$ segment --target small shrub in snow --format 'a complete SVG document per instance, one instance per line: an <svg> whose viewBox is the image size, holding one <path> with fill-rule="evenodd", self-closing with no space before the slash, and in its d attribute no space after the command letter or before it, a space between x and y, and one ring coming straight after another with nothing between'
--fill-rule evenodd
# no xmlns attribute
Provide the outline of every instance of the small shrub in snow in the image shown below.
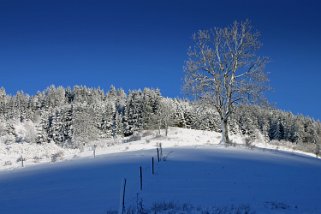
<svg viewBox="0 0 321 214"><path fill-rule="evenodd" d="M127 212L127 214L129 210L131 214L132 213L135 214L133 213L145 214L145 213L147 214L148 212L144 207L143 203L143 199L140 194L137 193L136 204L136 208L134 209L128 209Z"/></svg>
<svg viewBox="0 0 321 214"><path fill-rule="evenodd" d="M58 152L54 154L52 154L51 158L51 162L55 162L59 160L63 160L64 153L61 151L59 152Z"/></svg>
<svg viewBox="0 0 321 214"><path fill-rule="evenodd" d="M289 205L281 202L271 201L267 201L269 202L265 202L264 205L265 207L270 209L273 210L282 210L289 209L290 207Z"/></svg>
<svg viewBox="0 0 321 214"><path fill-rule="evenodd" d="M139 135L134 135L130 137L126 140L126 142L130 142L137 141L141 140L141 136Z"/></svg>
<svg viewBox="0 0 321 214"><path fill-rule="evenodd" d="M114 140L108 143L107 142L107 146L111 146L120 144L124 143L124 141L122 137L116 136L116 137L112 139Z"/></svg>
<svg viewBox="0 0 321 214"><path fill-rule="evenodd" d="M294 148L297 150L298 150L310 153L316 154L316 146L315 144L299 143L297 144L296 144Z"/></svg>
<svg viewBox="0 0 321 214"><path fill-rule="evenodd" d="M154 203L151 209L152 212L154 213L158 213L171 210L174 211L172 210L178 209L178 206L173 202L162 202L158 203Z"/></svg>
<svg viewBox="0 0 321 214"><path fill-rule="evenodd" d="M78 148L80 152L84 152L85 151L86 143L77 143L77 147L75 148Z"/></svg>
<svg viewBox="0 0 321 214"><path fill-rule="evenodd" d="M11 144L15 142L15 137L12 135L5 135L0 137L0 142L1 142L7 145Z"/></svg>
<svg viewBox="0 0 321 214"><path fill-rule="evenodd" d="M246 147L250 149L254 149L253 140L252 138L248 136L249 137L247 137L244 139Z"/></svg>
<svg viewBox="0 0 321 214"><path fill-rule="evenodd" d="M10 161L5 161L4 166L8 166L12 165L12 162Z"/></svg>
<svg viewBox="0 0 321 214"><path fill-rule="evenodd" d="M45 159L49 159L50 157L50 155L46 154L45 154L41 156Z"/></svg>
<svg viewBox="0 0 321 214"><path fill-rule="evenodd" d="M186 212L187 211L194 209L194 207L190 204L185 203L185 204L182 205L182 210Z"/></svg>
<svg viewBox="0 0 321 214"><path fill-rule="evenodd" d="M158 202L153 204L151 208L145 209L141 209L139 205L134 206L130 206L126 208L123 213L126 214L162 214L174 214L178 213L183 214L192 214L190 213L197 214L254 214L255 212L247 205L235 205L219 207L214 207L216 206L204 208L205 207L194 207L193 205L189 204L181 204L173 202ZM106 212L110 214L117 213L116 211L108 211Z"/></svg>
<svg viewBox="0 0 321 214"><path fill-rule="evenodd" d="M35 163L38 163L42 158L38 156L34 156L33 159Z"/></svg>
<svg viewBox="0 0 321 214"><path fill-rule="evenodd" d="M220 207L213 207L209 209L201 211L203 212L201 213L205 213L222 214L252 214L256 213L252 210L251 210L250 206L246 205L241 205L237 206L231 205L232 206Z"/></svg>
<svg viewBox="0 0 321 214"><path fill-rule="evenodd" d="M152 131L148 130L148 131L143 132L142 137L150 136L154 134Z"/></svg>
<svg viewBox="0 0 321 214"><path fill-rule="evenodd" d="M22 161L26 161L26 158L23 158L22 156L20 157L16 160L17 163Z"/></svg>
<svg viewBox="0 0 321 214"><path fill-rule="evenodd" d="M163 136L158 134L153 138L156 139L167 139Z"/></svg>
<svg viewBox="0 0 321 214"><path fill-rule="evenodd" d="M18 136L17 136L15 141L17 142L15 143L23 143L24 141L24 139L22 137Z"/></svg>

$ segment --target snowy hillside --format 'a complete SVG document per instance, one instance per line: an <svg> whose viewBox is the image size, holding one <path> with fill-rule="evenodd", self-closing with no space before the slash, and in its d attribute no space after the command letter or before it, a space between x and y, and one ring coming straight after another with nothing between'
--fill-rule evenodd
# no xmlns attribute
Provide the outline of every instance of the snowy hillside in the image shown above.
<svg viewBox="0 0 321 214"><path fill-rule="evenodd" d="M219 114L212 106L200 101L191 101L183 99L164 98L158 89L145 88L144 90L131 90L127 93L123 90L111 86L109 91L105 92L99 88L89 88L85 86L76 86L69 88L51 86L33 96L20 92L13 96L7 94L4 88L0 88L0 144L16 147L15 143L45 144L53 143L61 147L82 149L84 143L88 143L94 140L103 140L118 137L129 136L136 132L153 129L172 127L177 127L220 132L222 128ZM233 115L229 121L229 132L235 134L241 134L251 141L258 140L257 132L261 134L265 142L274 141L291 142L290 147L295 146L295 149L316 154L321 154L321 123L311 118L271 108L265 108L257 106L245 106L241 105L236 107ZM36 161L42 161L39 157L35 157ZM6 165L10 165L9 161Z"/></svg>
<svg viewBox="0 0 321 214"><path fill-rule="evenodd" d="M26 167L41 163L53 162L52 157L58 154L57 161L64 160L77 159L83 157L93 157L94 144L97 146L95 153L97 155L114 153L128 151L135 151L145 149L155 149L157 144L162 143L164 147L190 146L193 145L218 144L220 137L220 133L178 128L171 128L167 137L161 136L158 135L158 131L144 131L136 135L121 139L115 139L117 140L110 139L103 141L93 141L85 146L81 149L66 149L52 143L41 144L41 145L25 143L5 145L6 144L0 144L0 169L6 169L21 168L21 162L16 160L21 159L21 155L25 160L23 165ZM232 139L238 140L236 136L232 136ZM164 130L162 130L162 134L164 134Z"/></svg>
<svg viewBox="0 0 321 214"><path fill-rule="evenodd" d="M200 213L207 210L211 213L264 213L321 213L320 197L321 185L321 161L315 158L291 153L262 149L250 149L243 147L226 147L218 145L220 133L173 128L169 133L169 138L157 137L149 132L145 132L140 140L119 144L112 146L107 146L106 142L95 142L98 146L96 151L97 155L94 160L91 151L87 149L83 152L76 150L70 150L64 151L66 161L61 162L36 164L26 159L24 168L17 170L1 170L0 175L0 213L30 213L34 214L41 213L105 213L119 208L121 183L124 177L128 180L125 197L125 209L136 208L138 204L142 204L145 211L169 211L191 213ZM156 156L156 147L158 143L162 143L164 161L155 164L155 176L151 172L151 158ZM143 170L143 190L140 192L139 179L139 169L141 165ZM28 150L21 145L16 150L20 149L32 158L36 150ZM5 157L1 151L2 158L14 155L11 151ZM235 141L242 142L241 138L234 136ZM51 147L53 153L57 152L58 148ZM40 162L50 161L44 157ZM50 158L48 151L42 152Z"/></svg>
<svg viewBox="0 0 321 214"><path fill-rule="evenodd" d="M93 157L93 153L94 145L96 145L95 154L96 155L115 153L127 151L132 151L152 149L156 148L157 144L162 143L163 147L193 146L206 145L217 145L220 141L221 134L216 132L177 128L170 128L167 138L164 135L164 130L162 130L162 135L158 136L158 131L144 131L136 135L122 139L99 141L93 141L79 149L69 149L63 148L55 144L51 143L42 144L18 143L8 145L0 144L0 169L10 169L21 168L21 156L24 160L24 167L29 167L41 163L48 163L65 160L78 159L84 157ZM291 143L287 147L266 143L265 143L263 139L258 138L252 145L262 148L270 149L274 149L308 155L315 157L315 154L302 152L293 148L291 150ZM231 140L238 144L244 145L246 140L242 135L232 135Z"/></svg>

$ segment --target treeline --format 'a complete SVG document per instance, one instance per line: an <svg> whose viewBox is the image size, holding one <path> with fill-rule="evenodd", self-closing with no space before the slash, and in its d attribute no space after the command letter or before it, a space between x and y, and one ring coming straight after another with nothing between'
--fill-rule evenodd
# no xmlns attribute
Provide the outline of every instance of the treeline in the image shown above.
<svg viewBox="0 0 321 214"><path fill-rule="evenodd" d="M217 114L213 108L202 103L179 99L166 98L162 97L160 91L156 89L132 90L126 94L124 90L113 87L106 93L101 89L78 86L67 88L51 86L45 90L33 96L18 91L14 96L6 94L5 88L0 88L0 143L8 144L17 142L40 143L55 143L64 147L77 148L89 141L110 138L129 136L139 130L167 128L171 126L205 130L221 131L220 121ZM236 111L229 125L231 133L240 133L252 139L258 138L258 133L267 141L275 140L280 141L288 141L294 144L307 145L321 145L321 124L313 119L283 111L255 106L239 106Z"/></svg>

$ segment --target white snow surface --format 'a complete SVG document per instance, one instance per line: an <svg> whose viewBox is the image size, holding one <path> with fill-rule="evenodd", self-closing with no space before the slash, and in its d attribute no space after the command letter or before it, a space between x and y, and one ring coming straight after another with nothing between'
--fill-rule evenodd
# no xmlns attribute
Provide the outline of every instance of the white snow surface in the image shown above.
<svg viewBox="0 0 321 214"><path fill-rule="evenodd" d="M135 206L137 198L137 192L141 196L144 206L149 207L155 202L189 203L196 206L207 207L216 206L216 207L248 205L257 213L321 213L321 160L304 154L299 154L294 151L286 152L267 149L250 149L238 146L234 147L226 147L218 144L220 140L220 133L176 128L171 128L168 137L158 137L149 131L145 133L141 140L124 143L110 142L106 141L92 142L98 146L96 152L97 156L93 159L91 146L87 145L83 152L79 150L63 149L53 144L39 145L22 144L0 145L0 160L1 166L7 161L12 161L12 165L2 166L0 173L0 213L21 213L25 214L50 213L69 213L86 214L105 213L109 210L118 210L121 185L123 178L127 179L125 206ZM156 158L156 146L162 142L164 161L155 164L155 175L151 175L151 157ZM63 161L50 163L51 155L60 152L64 152ZM139 190L139 166L143 167L143 191ZM22 154L25 159L25 167L21 168L21 163L16 161ZM244 142L240 136L231 136L234 142ZM256 142L258 146L269 148L268 143Z"/></svg>

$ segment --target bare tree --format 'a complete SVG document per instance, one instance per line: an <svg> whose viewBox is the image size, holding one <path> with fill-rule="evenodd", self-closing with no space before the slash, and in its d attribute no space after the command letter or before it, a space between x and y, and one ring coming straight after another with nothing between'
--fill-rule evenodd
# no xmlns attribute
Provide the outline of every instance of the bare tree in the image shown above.
<svg viewBox="0 0 321 214"><path fill-rule="evenodd" d="M261 57L257 56L257 51L261 48L261 43L259 39L260 35L257 31L253 29L249 21L247 20L243 22L235 22L230 26L222 28L216 28L208 30L201 30L193 35L193 45L188 52L188 59L185 63L184 69L185 73L185 78L184 89L192 95L199 99L203 100L215 108L220 116L222 133L221 143L226 143L230 142L228 132L228 121L237 104L262 101L264 97L263 93L267 88L266 83L268 79L264 69L268 59L267 57Z"/></svg>
<svg viewBox="0 0 321 214"><path fill-rule="evenodd" d="M158 114L156 115L158 123L158 131L160 136L160 131L162 126L162 124L165 130L165 136L168 136L168 132L169 126L171 126L173 124L173 120L172 118L174 110L174 108L175 108L171 99L167 98L163 98L160 102Z"/></svg>

